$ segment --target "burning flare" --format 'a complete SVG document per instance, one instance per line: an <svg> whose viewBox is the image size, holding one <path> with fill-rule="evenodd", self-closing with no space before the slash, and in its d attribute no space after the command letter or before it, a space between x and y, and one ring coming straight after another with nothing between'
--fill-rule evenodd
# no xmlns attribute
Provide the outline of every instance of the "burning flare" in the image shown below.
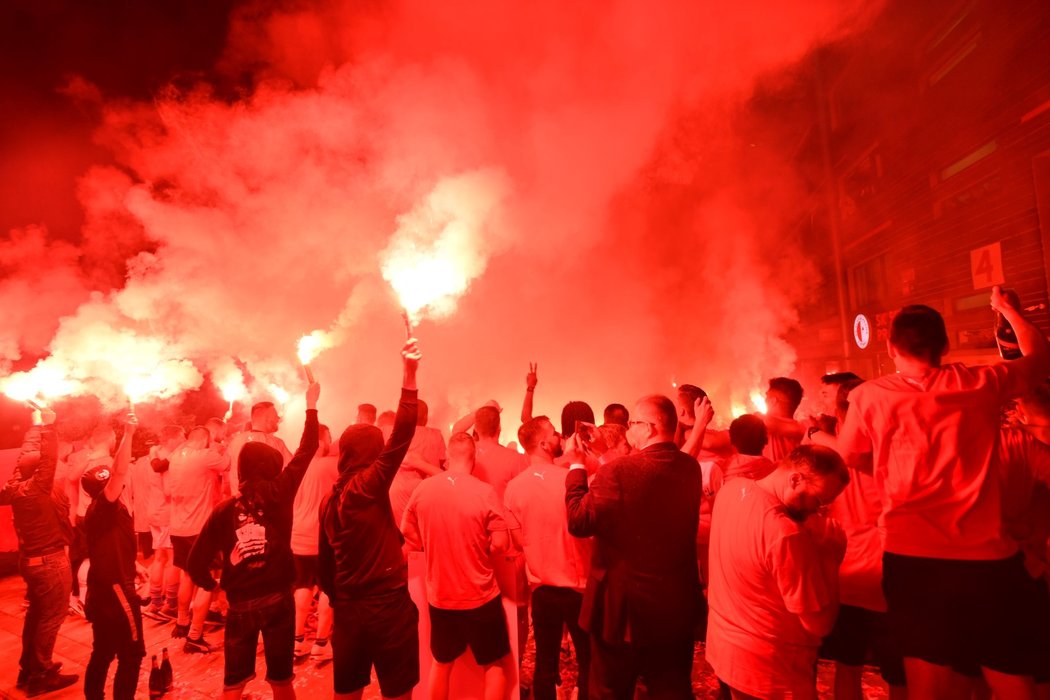
<svg viewBox="0 0 1050 700"><path fill-rule="evenodd" d="M308 365L319 355L321 351L329 348L331 344L327 336L323 331L315 330L309 334L301 337L298 343L298 357L300 361L304 366Z"/></svg>
<svg viewBox="0 0 1050 700"><path fill-rule="evenodd" d="M441 180L423 202L412 211L399 217L397 230L382 256L382 275L392 286L411 323L417 323L425 314L441 318L453 312L458 299L485 269L486 259L483 230L509 189L507 177L499 170L483 170Z"/></svg>

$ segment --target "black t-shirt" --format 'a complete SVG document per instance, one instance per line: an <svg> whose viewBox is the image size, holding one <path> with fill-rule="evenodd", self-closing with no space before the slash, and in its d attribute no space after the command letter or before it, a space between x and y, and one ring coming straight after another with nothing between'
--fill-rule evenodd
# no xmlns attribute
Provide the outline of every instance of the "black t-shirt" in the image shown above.
<svg viewBox="0 0 1050 700"><path fill-rule="evenodd" d="M85 526L90 564L87 579L89 597L95 591L112 590L114 583L125 589L134 588L136 573L136 544L132 516L120 500L110 502L103 494L91 502L85 517Z"/></svg>

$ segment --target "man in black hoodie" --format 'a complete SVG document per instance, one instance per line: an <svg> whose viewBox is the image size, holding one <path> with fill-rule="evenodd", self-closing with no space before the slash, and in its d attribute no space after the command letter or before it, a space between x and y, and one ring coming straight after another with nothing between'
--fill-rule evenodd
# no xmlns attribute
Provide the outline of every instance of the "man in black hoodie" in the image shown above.
<svg viewBox="0 0 1050 700"><path fill-rule="evenodd" d="M238 455L239 495L218 505L207 521L190 554L188 570L194 582L204 590L212 590L217 586L210 569L216 554L221 553L223 558L221 585L230 604L227 620L224 646L225 662L223 699L234 700L241 697L245 686L255 675L256 650L260 633L263 638L267 675L275 700L294 700L293 674L295 608L293 595L294 563L290 542L295 494L318 447L319 426L316 406L320 391L320 384L312 383L306 391L306 422L298 450L282 472L283 456L274 448L261 442L248 442Z"/></svg>
<svg viewBox="0 0 1050 700"><path fill-rule="evenodd" d="M373 425L353 425L346 429L339 440L339 476L331 497L322 506L318 564L320 585L332 602L334 612L333 647L335 700L357 700L368 685L373 664L385 699L408 698L419 679L418 612L407 591L407 565L402 549L403 539L393 515L388 491L413 438L417 420L416 370L421 356L415 339L409 339L402 349L404 371L403 388L391 437L384 448L381 430Z"/></svg>
<svg viewBox="0 0 1050 700"><path fill-rule="evenodd" d="M127 506L129 499L124 487L131 459L133 437L138 421L132 413L127 420L125 431L111 467L103 465L86 470L81 479L82 490L92 499L84 519L88 558L91 563L87 576L86 615L92 626L92 652L85 672L84 695L87 700L103 700L108 671L114 656L118 662L113 685L114 700L134 700L142 660L145 655L141 611L135 585L137 548L132 516Z"/></svg>

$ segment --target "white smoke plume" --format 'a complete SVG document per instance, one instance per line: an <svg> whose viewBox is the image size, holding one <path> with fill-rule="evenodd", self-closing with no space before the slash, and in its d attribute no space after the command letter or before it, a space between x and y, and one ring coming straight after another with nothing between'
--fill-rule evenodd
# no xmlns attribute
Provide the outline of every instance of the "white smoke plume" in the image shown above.
<svg viewBox="0 0 1050 700"><path fill-rule="evenodd" d="M121 244L101 257L126 269L126 280L113 291L87 299L89 273L77 267L75 254L28 228L18 249L0 248L1 300L20 309L0 333L0 356L12 360L47 346L51 364L112 407L122 401L130 380L150 399L194 389L209 375L251 401L288 391L292 413L303 385L295 349L299 337L317 330L327 346L314 360L327 421L343 426L359 401L391 406L399 379L400 306L412 306L425 356L420 382L433 414L446 420L495 396L515 415L527 361L540 361L538 412L556 413L569 399L586 399L596 408L691 380L736 403L768 377L792 370L794 354L781 338L795 321L794 306L813 287L804 261L782 228L796 214L794 179L773 146L759 173L741 167L735 123L758 77L788 67L818 42L841 36L861 23L859 2L824 0L785 4L751 0L715 7L695 2L529 3L428 2L416 0L369 5L347 1L249 6L234 17L223 71L256 73L256 87L236 100L221 99L206 85L165 91L151 103L103 102L98 141L113 151L120 167L97 167L84 174L79 193L90 216L90 240L97 251L108 221ZM24 271L42 256L46 278L30 282Z"/></svg>

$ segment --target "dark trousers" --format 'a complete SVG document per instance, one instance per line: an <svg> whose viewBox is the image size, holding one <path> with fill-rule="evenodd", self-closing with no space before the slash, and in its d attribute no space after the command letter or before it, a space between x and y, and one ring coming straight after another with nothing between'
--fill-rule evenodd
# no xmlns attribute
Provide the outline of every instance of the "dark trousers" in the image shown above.
<svg viewBox="0 0 1050 700"><path fill-rule="evenodd" d="M228 690L241 687L254 678L258 641L262 637L267 671L266 680L273 684L291 683L294 675L293 669L295 636L295 603L291 588L285 592L270 594L257 598L231 603L227 616L224 646L224 689Z"/></svg>
<svg viewBox="0 0 1050 700"><path fill-rule="evenodd" d="M65 551L61 551L41 556L21 556L19 560L19 570L26 583L29 604L24 620L22 635L22 651L19 664L27 679L42 676L53 668L52 656L59 629L67 614L71 583L70 564Z"/></svg>
<svg viewBox="0 0 1050 700"><path fill-rule="evenodd" d="M93 590L88 590L89 602L88 613L92 625L93 639L92 650L84 677L84 695L87 700L103 700L106 680L111 663L115 657L117 661L113 690L114 700L132 700L135 696L142 660L146 654L143 637L141 611L136 599L130 596L134 593L134 587L114 593L107 592L99 596L103 600L93 605Z"/></svg>
<svg viewBox="0 0 1050 700"><path fill-rule="evenodd" d="M73 530L73 540L69 548L69 557L71 565L71 579L72 593L79 597L81 594L78 573L78 571L83 563L88 558L87 537L85 526L85 520L83 516L77 516Z"/></svg>
<svg viewBox="0 0 1050 700"><path fill-rule="evenodd" d="M567 626L576 652L579 670L577 683L578 695L581 700L587 698L590 661L590 636L578 625L583 594L572 589L549 586L540 586L533 591L531 601L533 626L536 649L535 669L532 687L534 700L555 700L557 686L560 680L559 666L563 626Z"/></svg>
<svg viewBox="0 0 1050 700"><path fill-rule="evenodd" d="M690 636L681 640L663 642L658 645L644 646L633 644L609 645L592 636L591 641L592 652L589 697L593 700L632 700L637 682L640 677L644 682L649 700L684 700L693 698L691 675L693 656L693 641Z"/></svg>

